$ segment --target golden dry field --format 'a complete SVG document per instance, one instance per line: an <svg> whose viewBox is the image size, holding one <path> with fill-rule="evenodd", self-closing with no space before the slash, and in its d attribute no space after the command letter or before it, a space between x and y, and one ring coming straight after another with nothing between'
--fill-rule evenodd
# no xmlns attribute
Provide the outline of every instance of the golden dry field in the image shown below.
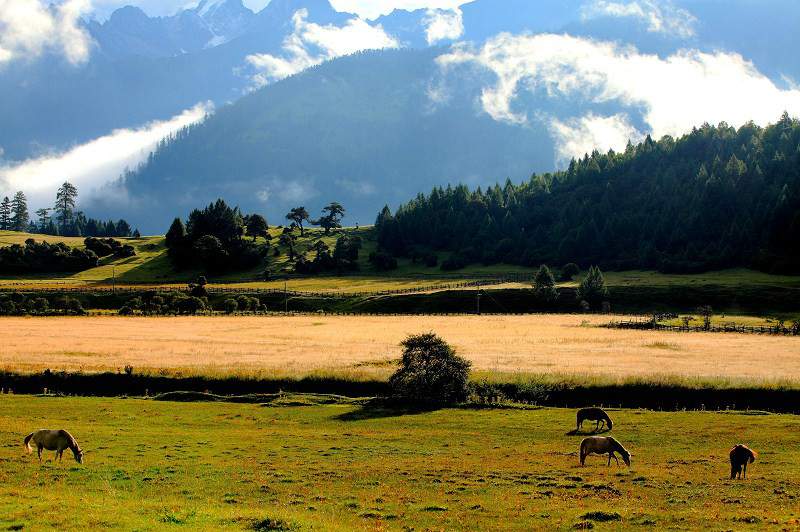
<svg viewBox="0 0 800 532"><path fill-rule="evenodd" d="M409 334L432 331L443 337L474 364L474 369L483 372L588 375L616 378L677 376L707 379L724 378L759 382L800 381L800 338L723 333L683 333L608 329L598 326L609 322L609 316L563 315L493 316L441 316L345 317L320 315L287 317L98 317L0 318L4 341L0 346L0 368L16 371L62 370L115 371L129 364L137 371L167 371L186 374L301 375L334 371L369 377L388 376L400 352L399 342Z"/></svg>

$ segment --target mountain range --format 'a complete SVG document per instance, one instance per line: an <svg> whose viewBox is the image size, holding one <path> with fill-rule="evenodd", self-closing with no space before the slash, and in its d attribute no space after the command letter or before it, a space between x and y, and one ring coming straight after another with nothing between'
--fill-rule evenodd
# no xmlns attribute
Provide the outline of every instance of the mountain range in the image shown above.
<svg viewBox="0 0 800 532"><path fill-rule="evenodd" d="M80 22L94 43L89 61L77 67L52 54L13 64L0 72L0 143L7 161L17 161L53 150L62 150L124 128L171 117L200 102L211 101L217 107L214 115L163 143L144 164L111 187L111 199L98 198L84 207L94 215L126 216L146 231L161 231L171 217L221 196L252 211L279 212L305 202L311 211L334 199L347 205L350 222L370 223L383 203L397 204L430 187L456 181L477 185L510 178L517 181L564 163L564 145L581 118L626 116L626 130L645 133L653 126L653 105L645 96L599 97L591 87L566 93L552 78L526 91L525 78L512 78L516 89L506 108L488 108L486 96L496 96L497 80L510 73L498 70L497 56L486 56L494 42L502 56L514 46L614 46L614 57L634 54L637 62L655 60L661 68L689 56L692 68L736 54L782 91L796 89L800 43L794 36L793 21L800 20L800 4L788 0L752 1L592 2L581 0L474 0L455 12L399 10L365 23L395 43L386 49L338 57L303 31L337 30L353 23L354 15L337 11L325 0L274 0L257 14L243 6L241 0L204 0L169 17L150 17L134 6L117 9L106 22L89 18ZM302 71L285 79L259 80L257 64L247 58L265 56L292 61L291 42L299 42L314 60ZM448 15L453 26L437 36L432 30L432 17ZM538 42L534 36L553 35L555 40ZM545 70L535 61L522 68ZM565 76L571 65L563 66L557 75Z"/></svg>

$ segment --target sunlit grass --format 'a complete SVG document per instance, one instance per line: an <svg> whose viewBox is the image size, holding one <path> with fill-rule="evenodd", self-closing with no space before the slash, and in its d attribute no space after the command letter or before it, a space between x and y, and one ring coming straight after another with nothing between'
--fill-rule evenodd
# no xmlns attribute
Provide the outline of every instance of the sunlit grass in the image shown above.
<svg viewBox="0 0 800 532"><path fill-rule="evenodd" d="M632 467L607 467L604 457L588 457L585 468L578 465L577 450L590 429L576 435L574 409L487 410L451 409L420 413L374 409L348 405L284 407L223 403L180 403L130 399L49 398L1 395L0 439L8 443L0 448L0 518L4 528L29 530L118 528L128 530L259 530L282 525L291 530L574 530L579 523L594 520L596 529L683 529L687 530L794 529L797 525L797 498L800 494L800 455L795 450L800 417L789 415L749 415L737 412L656 412L636 410L609 410L615 426L611 434L633 453ZM43 466L22 450L22 437L39 427L62 427L71 431L85 451L85 464L78 466L66 452L63 463L51 463L52 452L46 452ZM727 453L734 443L745 443L760 454L743 481L730 481Z"/></svg>
<svg viewBox="0 0 800 532"><path fill-rule="evenodd" d="M132 317L104 316L92 317L0 318L5 340L0 346L0 367L16 371L64 370L107 371L131 365L138 370L208 371L217 374L264 371L303 374L316 371L357 371L383 378L392 372L388 362L400 357L399 343L409 334L432 331L441 336L472 362L476 371L528 374L598 375L619 378L677 375L683 377L748 379L752 381L800 380L800 343L796 337L737 334L625 330L604 328L611 318L600 315L538 315L518 316L262 316Z"/></svg>

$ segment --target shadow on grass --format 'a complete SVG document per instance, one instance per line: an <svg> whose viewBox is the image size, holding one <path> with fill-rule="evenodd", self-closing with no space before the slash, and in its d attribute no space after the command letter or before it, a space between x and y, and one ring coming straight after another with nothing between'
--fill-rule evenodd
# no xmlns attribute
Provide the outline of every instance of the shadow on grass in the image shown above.
<svg viewBox="0 0 800 532"><path fill-rule="evenodd" d="M574 429L564 434L568 436L583 435L588 436L602 434L606 433L611 430L606 427L602 429L594 429L590 431L585 432L581 430Z"/></svg>
<svg viewBox="0 0 800 532"><path fill-rule="evenodd" d="M439 410L442 407L436 406L425 407L404 405L379 399L368 402L357 409L334 416L332 419L347 422L396 417L429 413Z"/></svg>

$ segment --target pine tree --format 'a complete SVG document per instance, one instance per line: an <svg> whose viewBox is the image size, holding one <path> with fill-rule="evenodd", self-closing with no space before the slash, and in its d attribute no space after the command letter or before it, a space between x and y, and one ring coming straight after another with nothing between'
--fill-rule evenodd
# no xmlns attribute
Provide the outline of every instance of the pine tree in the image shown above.
<svg viewBox="0 0 800 532"><path fill-rule="evenodd" d="M580 284L577 290L577 295L579 300L586 301L592 307L599 308L604 301L608 301L610 295L599 267L591 266L585 279Z"/></svg>
<svg viewBox="0 0 800 532"><path fill-rule="evenodd" d="M72 221L73 215L73 210L76 206L75 199L78 194L77 190L73 185L68 182L64 182L61 188L58 189L56 201L54 209L56 213L56 217L59 221L60 233L65 234L68 225Z"/></svg>
<svg viewBox="0 0 800 532"><path fill-rule="evenodd" d="M11 221L11 227L16 231L21 232L27 230L29 223L29 213L27 203L27 199L25 195L22 191L17 191L11 203L11 210L13 214Z"/></svg>
<svg viewBox="0 0 800 532"><path fill-rule="evenodd" d="M9 198L6 196L0 204L0 230L9 230L10 226L11 216L11 204Z"/></svg>
<svg viewBox="0 0 800 532"><path fill-rule="evenodd" d="M545 265L542 264L534 278L533 284L534 288L534 297L538 300L544 302L551 302L556 300L559 294L555 286L555 280L549 268Z"/></svg>
<svg viewBox="0 0 800 532"><path fill-rule="evenodd" d="M46 208L41 208L35 211L38 218L38 225L41 231L48 225L47 224L50 219L49 214L50 209Z"/></svg>
<svg viewBox="0 0 800 532"><path fill-rule="evenodd" d="M166 247L170 248L180 244L185 237L185 228L181 218L175 218L165 236L165 243Z"/></svg>

